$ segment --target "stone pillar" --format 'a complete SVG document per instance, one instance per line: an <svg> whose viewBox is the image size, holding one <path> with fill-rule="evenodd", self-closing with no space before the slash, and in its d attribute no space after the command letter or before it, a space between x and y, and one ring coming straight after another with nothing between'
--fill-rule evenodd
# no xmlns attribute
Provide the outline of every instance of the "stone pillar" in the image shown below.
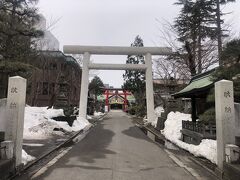
<svg viewBox="0 0 240 180"><path fill-rule="evenodd" d="M8 87L7 108L7 118L8 120L6 134L6 140L8 140L13 141L14 145L14 147L13 154L16 159L16 166L20 166L22 159L22 144L23 138L24 118L25 109L26 91L26 85L27 81L24 78L17 76L13 77L10 77L9 80Z"/></svg>
<svg viewBox="0 0 240 180"><path fill-rule="evenodd" d="M235 144L235 136L234 132L235 122L233 92L233 81L222 80L215 83L215 99L216 117L217 137L217 164L220 169L223 170L223 163L225 160L225 148L226 144Z"/></svg>
<svg viewBox="0 0 240 180"><path fill-rule="evenodd" d="M85 52L83 56L83 65L82 72L81 89L80 95L79 110L79 116L83 118L86 118L87 116L87 109L88 93L89 77L89 69L88 67L90 59L90 54L87 52Z"/></svg>
<svg viewBox="0 0 240 180"><path fill-rule="evenodd" d="M150 53L147 53L145 56L145 64L147 65L146 76L146 93L147 109L147 117L149 122L151 122L153 121L155 116L154 113L154 104L153 85L152 68L152 58Z"/></svg>

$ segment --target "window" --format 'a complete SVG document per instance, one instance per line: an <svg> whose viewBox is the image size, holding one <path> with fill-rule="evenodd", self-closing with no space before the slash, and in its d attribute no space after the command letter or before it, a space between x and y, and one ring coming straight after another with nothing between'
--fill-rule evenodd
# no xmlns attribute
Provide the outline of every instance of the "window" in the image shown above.
<svg viewBox="0 0 240 180"><path fill-rule="evenodd" d="M52 94L50 95L54 94L55 88L55 83L51 83L49 89L49 94Z"/></svg>
<svg viewBox="0 0 240 180"><path fill-rule="evenodd" d="M66 64L61 64L61 71L65 71L66 69Z"/></svg>
<svg viewBox="0 0 240 180"><path fill-rule="evenodd" d="M49 84L47 82L43 82L42 95L48 95L49 93L48 88Z"/></svg>
<svg viewBox="0 0 240 180"><path fill-rule="evenodd" d="M55 63L50 63L50 68L49 66L50 70L57 70L57 64Z"/></svg>

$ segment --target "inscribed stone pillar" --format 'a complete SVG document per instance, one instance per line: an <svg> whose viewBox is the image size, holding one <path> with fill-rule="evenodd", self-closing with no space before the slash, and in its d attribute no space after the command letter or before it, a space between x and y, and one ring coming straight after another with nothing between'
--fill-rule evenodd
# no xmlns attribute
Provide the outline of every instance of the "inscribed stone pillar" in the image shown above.
<svg viewBox="0 0 240 180"><path fill-rule="evenodd" d="M215 83L215 99L216 117L217 137L217 164L220 169L223 169L223 163L225 160L225 145L228 144L235 144L235 137L234 133L235 125L235 118L233 94L233 82L231 81L226 80L222 80Z"/></svg>
<svg viewBox="0 0 240 180"><path fill-rule="evenodd" d="M8 119L6 135L6 140L8 140L13 141L14 145L14 149L13 154L16 159L16 166L20 165L21 164L22 156L22 144L23 138L24 118L25 109L26 91L26 79L23 78L18 76L14 76L16 77L10 77L9 80L8 87L7 108L7 119Z"/></svg>

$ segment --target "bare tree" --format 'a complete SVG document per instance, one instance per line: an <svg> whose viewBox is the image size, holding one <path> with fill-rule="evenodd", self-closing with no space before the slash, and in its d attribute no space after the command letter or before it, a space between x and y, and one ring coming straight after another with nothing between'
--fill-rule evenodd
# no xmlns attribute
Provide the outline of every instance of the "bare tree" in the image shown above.
<svg viewBox="0 0 240 180"><path fill-rule="evenodd" d="M178 35L173 25L166 21L163 23L157 20L160 25L161 23L161 28L159 28L160 34L159 39L165 43L165 45L169 46L173 49L174 53L172 56L162 57L156 60L154 70L155 68L155 74L161 77L165 77L166 78L171 76L178 79L181 78L189 78L194 75L203 72L216 65L218 61L217 52L217 45L216 41L209 38L202 42L201 47L201 56L196 56L193 51L189 44L191 40L185 42L185 43L178 41ZM198 51L197 47L194 51Z"/></svg>

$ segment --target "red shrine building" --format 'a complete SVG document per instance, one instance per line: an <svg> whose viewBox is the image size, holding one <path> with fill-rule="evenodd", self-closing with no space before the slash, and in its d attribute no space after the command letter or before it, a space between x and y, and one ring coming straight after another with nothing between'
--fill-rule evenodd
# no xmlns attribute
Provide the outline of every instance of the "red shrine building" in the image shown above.
<svg viewBox="0 0 240 180"><path fill-rule="evenodd" d="M104 101L105 103L105 111L109 111L112 109L122 109L123 111L127 111L127 107L131 104L135 102L135 99L132 93L128 91L122 89L116 88L107 88L104 90L104 94L98 96L98 100L100 101Z"/></svg>

